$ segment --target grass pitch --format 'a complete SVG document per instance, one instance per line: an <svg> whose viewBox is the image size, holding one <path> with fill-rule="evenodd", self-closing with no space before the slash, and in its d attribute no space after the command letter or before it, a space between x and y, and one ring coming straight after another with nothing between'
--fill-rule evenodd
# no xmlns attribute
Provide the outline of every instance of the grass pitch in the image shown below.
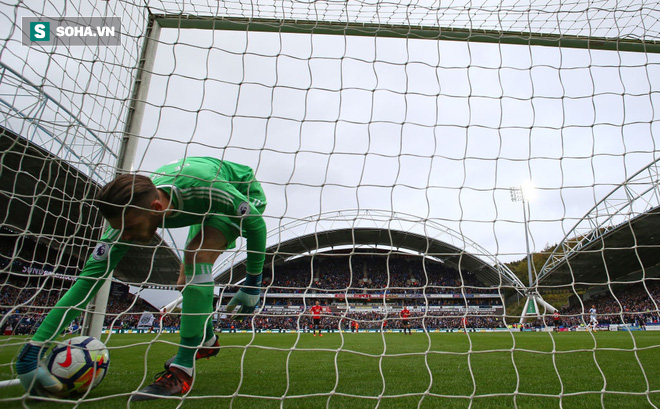
<svg viewBox="0 0 660 409"><path fill-rule="evenodd" d="M115 334L101 338L110 349L111 360L109 373L100 385L80 401L39 402L24 399L20 385L0 389L2 409L25 407L42 409L78 407L83 408L327 408L601 408L649 408L660 405L660 332L627 332L517 333L418 333L411 335L396 333L325 334L321 338L308 334L222 334L220 338L221 350L217 357L197 362L197 375L189 396L128 404L131 393L150 383L165 361L175 353L178 334ZM12 364L23 338L3 336L0 340L0 372L0 380L11 379Z"/></svg>

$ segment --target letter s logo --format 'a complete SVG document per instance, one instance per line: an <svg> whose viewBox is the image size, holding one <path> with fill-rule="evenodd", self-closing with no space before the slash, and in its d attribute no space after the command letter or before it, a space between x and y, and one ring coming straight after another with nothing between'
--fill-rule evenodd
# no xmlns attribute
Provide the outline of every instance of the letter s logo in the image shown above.
<svg viewBox="0 0 660 409"><path fill-rule="evenodd" d="M38 24L40 25L35 25L34 29L35 33L34 35L36 39L41 39L45 38L45 33L44 28L46 27L42 24Z"/></svg>
<svg viewBox="0 0 660 409"><path fill-rule="evenodd" d="M30 22L30 41L50 41L50 22Z"/></svg>

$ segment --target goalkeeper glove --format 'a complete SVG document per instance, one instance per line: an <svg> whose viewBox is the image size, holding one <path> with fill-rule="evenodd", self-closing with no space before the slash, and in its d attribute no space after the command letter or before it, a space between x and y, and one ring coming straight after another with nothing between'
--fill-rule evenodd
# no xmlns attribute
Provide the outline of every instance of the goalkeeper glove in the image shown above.
<svg viewBox="0 0 660 409"><path fill-rule="evenodd" d="M250 314L255 310L260 298L260 289L262 278L262 274L252 274L248 272L244 284L248 288L244 288L239 289L235 296L231 299L227 305L227 311L231 313L238 305L242 306L236 311L235 319L240 321L244 318L236 315L245 315Z"/></svg>
<svg viewBox="0 0 660 409"><path fill-rule="evenodd" d="M55 395L64 389L64 385L45 368L39 364L39 361L47 349L42 345L38 345L31 343L27 343L23 348L19 354L16 365L19 381L28 393L38 396L44 396Z"/></svg>

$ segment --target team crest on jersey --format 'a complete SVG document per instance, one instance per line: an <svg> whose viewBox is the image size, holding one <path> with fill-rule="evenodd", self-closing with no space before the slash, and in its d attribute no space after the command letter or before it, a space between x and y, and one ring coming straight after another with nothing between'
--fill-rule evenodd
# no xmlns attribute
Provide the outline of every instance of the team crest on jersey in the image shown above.
<svg viewBox="0 0 660 409"><path fill-rule="evenodd" d="M247 202L243 202L239 204L238 209L238 213L236 213L240 216L243 216L249 214L249 205Z"/></svg>
<svg viewBox="0 0 660 409"><path fill-rule="evenodd" d="M95 248L92 255L94 260L98 261L102 261L106 259L107 259L110 248L110 246L106 243L98 243Z"/></svg>

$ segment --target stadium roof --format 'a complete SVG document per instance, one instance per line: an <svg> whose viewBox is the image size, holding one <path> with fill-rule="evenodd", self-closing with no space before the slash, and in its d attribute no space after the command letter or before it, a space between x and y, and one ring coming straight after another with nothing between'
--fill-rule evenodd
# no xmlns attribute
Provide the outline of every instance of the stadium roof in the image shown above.
<svg viewBox="0 0 660 409"><path fill-rule="evenodd" d="M659 277L660 263L660 206L621 224L583 245L578 249L573 250L542 277L540 282L541 286L577 283L602 285L612 281L629 281L638 280L644 277Z"/></svg>
<svg viewBox="0 0 660 409"><path fill-rule="evenodd" d="M660 264L660 237L658 233L660 225L660 159L652 162L631 176L607 195L586 214L572 229L555 249L539 273L537 281L543 285L556 285L576 283L582 283L586 285L598 283L602 285L614 281L635 281L642 278L659 276Z"/></svg>
<svg viewBox="0 0 660 409"><path fill-rule="evenodd" d="M90 201L99 188L96 183L69 163L22 137L0 126L0 207L6 209L6 215L2 221L3 225L17 232L31 236L42 244L74 256L81 262L89 253L102 233L103 219ZM150 247L131 247L114 272L114 278L130 283L146 281L152 283L170 285L175 284L178 277L180 261L177 255L159 237L155 237Z"/></svg>
<svg viewBox="0 0 660 409"><path fill-rule="evenodd" d="M293 256L312 253L318 250L331 249L344 246L385 246L395 249L405 249L421 255L433 257L460 271L470 271L486 284L500 285L500 279L503 285L518 286L503 270L503 266L494 266L487 263L476 256L448 243L410 232L390 229L370 228L346 228L312 233L284 241L267 249L267 264L279 263ZM215 276L215 283L220 284L235 283L241 281L245 276L245 259L232 267Z"/></svg>

